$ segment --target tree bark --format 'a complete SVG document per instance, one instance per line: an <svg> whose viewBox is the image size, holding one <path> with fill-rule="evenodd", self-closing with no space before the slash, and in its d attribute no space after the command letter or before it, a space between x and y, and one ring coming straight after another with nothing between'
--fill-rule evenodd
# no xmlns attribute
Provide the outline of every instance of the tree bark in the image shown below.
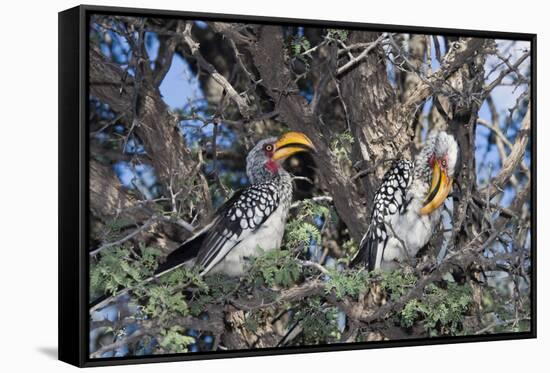
<svg viewBox="0 0 550 373"><path fill-rule="evenodd" d="M201 171L201 166L193 157L185 145L183 137L180 131L178 118L171 112L162 99L158 88L148 83L145 77L136 101L133 80L129 75L124 79L125 73L121 68L106 60L99 52L92 48L90 52L90 93L101 101L107 103L116 113L125 113L127 118L133 118L131 125L135 133L143 143L149 159L156 172L165 194L169 194L167 189L184 190L182 197L194 195L196 202L190 207L189 215L199 214L199 221L210 215L212 208L207 184ZM135 107L130 103L135 102Z"/></svg>

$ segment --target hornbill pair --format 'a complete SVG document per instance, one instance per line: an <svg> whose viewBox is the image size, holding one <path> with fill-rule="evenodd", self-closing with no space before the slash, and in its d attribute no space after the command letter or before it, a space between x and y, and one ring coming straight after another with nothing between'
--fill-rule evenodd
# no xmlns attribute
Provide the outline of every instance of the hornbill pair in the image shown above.
<svg viewBox="0 0 550 373"><path fill-rule="evenodd" d="M157 276L185 264L198 266L201 275L220 273L232 276L241 276L245 270L246 259L256 256L263 250L278 249L281 243L292 197L293 185L291 176L282 166L282 162L291 155L304 151L316 151L313 142L303 134L298 132L289 132L281 137L261 140L247 155L246 171L251 185L236 192L216 213L212 221L168 256L156 271ZM439 220L443 204L450 191L458 156L458 146L452 135L439 131L430 135L414 163L404 159L395 162L387 172L374 198L370 224L361 242L359 251L352 261L353 266L364 266L369 270L379 269L386 270L394 268L397 262L413 257L429 240Z"/></svg>

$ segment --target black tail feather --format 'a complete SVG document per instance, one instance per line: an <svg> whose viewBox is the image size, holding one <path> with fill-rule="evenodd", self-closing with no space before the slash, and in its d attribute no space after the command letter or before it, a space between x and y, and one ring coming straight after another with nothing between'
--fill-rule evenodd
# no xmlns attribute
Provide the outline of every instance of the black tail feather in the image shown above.
<svg viewBox="0 0 550 373"><path fill-rule="evenodd" d="M369 271L373 271L376 263L376 249L375 245L377 244L376 239L372 238L369 231L368 231L365 237L361 241L359 249L357 253L350 263L350 267L365 267Z"/></svg>
<svg viewBox="0 0 550 373"><path fill-rule="evenodd" d="M161 274L186 262L196 257L201 247L203 242L207 235L206 231L185 242L167 256L165 261L159 265L155 272L155 275Z"/></svg>

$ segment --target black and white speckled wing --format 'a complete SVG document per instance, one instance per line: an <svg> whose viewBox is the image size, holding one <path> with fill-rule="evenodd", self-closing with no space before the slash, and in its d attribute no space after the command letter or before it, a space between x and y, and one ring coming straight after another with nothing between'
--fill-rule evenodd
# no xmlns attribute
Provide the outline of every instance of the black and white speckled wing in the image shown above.
<svg viewBox="0 0 550 373"><path fill-rule="evenodd" d="M397 215L405 212L407 205L406 197L408 189L412 183L414 167L413 163L407 160L400 160L393 163L391 167L386 173L380 186L374 198L370 224L366 234L364 235L360 244L359 251L352 261L352 265L356 265L361 264L367 267L369 271L379 268L383 257L384 249L388 239L388 229L387 225L391 225Z"/></svg>
<svg viewBox="0 0 550 373"><path fill-rule="evenodd" d="M279 206L281 198L277 183L272 181L253 185L238 191L217 211L215 221L210 226L196 258L195 265L201 268L201 273L205 274L217 264L238 244L255 232Z"/></svg>

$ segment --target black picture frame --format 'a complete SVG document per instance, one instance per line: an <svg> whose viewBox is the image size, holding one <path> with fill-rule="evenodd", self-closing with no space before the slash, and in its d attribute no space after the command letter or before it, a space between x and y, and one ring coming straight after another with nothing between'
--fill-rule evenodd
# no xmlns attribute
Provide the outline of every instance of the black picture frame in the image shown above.
<svg viewBox="0 0 550 373"><path fill-rule="evenodd" d="M536 338L537 322L536 274L537 270L536 221L537 186L536 157L536 114L537 110L536 83L537 34L454 29L427 27L374 24L334 21L250 16L114 7L82 5L59 13L59 218L59 359L70 364L83 367L241 357L396 347ZM531 114L532 126L531 148L532 162L531 204L532 208L532 251L531 332L526 332L471 336L442 337L361 343L324 345L216 352L208 352L123 358L110 358L88 359L88 270L87 237L89 231L88 208L89 204L87 115L88 111L88 34L89 16L95 13L117 15L164 17L213 21L249 22L261 24L280 24L308 26L325 26L374 31L388 31L460 36L485 37L527 41L531 43L531 60L532 82L531 88L532 106Z"/></svg>

